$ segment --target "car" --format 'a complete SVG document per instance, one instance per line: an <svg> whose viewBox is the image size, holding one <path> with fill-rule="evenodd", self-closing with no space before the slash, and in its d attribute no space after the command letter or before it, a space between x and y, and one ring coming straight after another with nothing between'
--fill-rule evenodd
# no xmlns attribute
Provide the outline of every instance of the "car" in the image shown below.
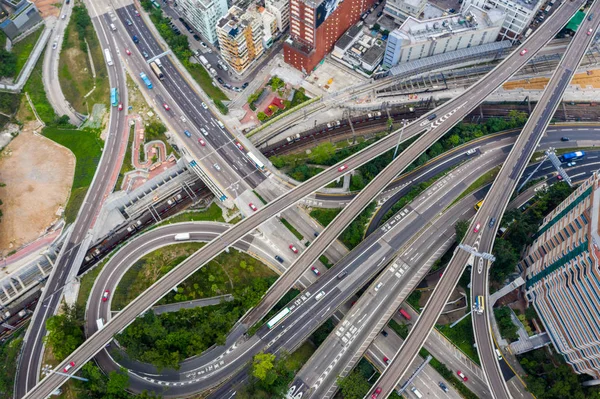
<svg viewBox="0 0 600 399"><path fill-rule="evenodd" d="M56 49L57 47L57 42L55 41L52 46L52 49Z"/></svg>
<svg viewBox="0 0 600 399"><path fill-rule="evenodd" d="M129 56L131 55L131 51L129 49L125 49L126 54Z"/></svg>
<svg viewBox="0 0 600 399"><path fill-rule="evenodd" d="M496 218L494 217L492 217L489 222L489 227L492 228L493 228L496 222Z"/></svg>
<svg viewBox="0 0 600 399"><path fill-rule="evenodd" d="M66 18L66 14L63 14L61 18L61 19L65 19Z"/></svg>
<svg viewBox="0 0 600 399"><path fill-rule="evenodd" d="M196 34L194 34L193 37L196 41L200 41L202 39Z"/></svg>
<svg viewBox="0 0 600 399"><path fill-rule="evenodd" d="M561 136L561 141L566 142L570 140L569 137L563 136L562 138Z"/></svg>
<svg viewBox="0 0 600 399"><path fill-rule="evenodd" d="M102 296L102 301L105 302L108 300L110 292L109 290L105 290Z"/></svg>
<svg viewBox="0 0 600 399"><path fill-rule="evenodd" d="M170 108L168 104L167 103L163 103L163 106L165 110L170 111Z"/></svg>
<svg viewBox="0 0 600 399"><path fill-rule="evenodd" d="M198 142L201 146L205 146L206 144L206 143L201 137L200 139L199 137Z"/></svg>
<svg viewBox="0 0 600 399"><path fill-rule="evenodd" d="M316 275L318 276L320 275L320 271L315 267L313 267L315 266L311 267L311 271Z"/></svg>
<svg viewBox="0 0 600 399"><path fill-rule="evenodd" d="M292 244L290 244L289 247L291 251L297 254L298 253L298 249Z"/></svg>
<svg viewBox="0 0 600 399"><path fill-rule="evenodd" d="M467 376L463 375L465 374L461 372L463 371L458 370L457 373L457 374L464 382L468 381L468 380Z"/></svg>
<svg viewBox="0 0 600 399"><path fill-rule="evenodd" d="M203 41L202 40L200 44L205 50L208 46Z"/></svg>
<svg viewBox="0 0 600 399"><path fill-rule="evenodd" d="M206 103L205 102L201 102L201 104L202 108L207 109L208 109L208 107Z"/></svg>
<svg viewBox="0 0 600 399"><path fill-rule="evenodd" d="M241 86L242 88L243 89L244 89L248 87L249 83L247 82L246 82Z"/></svg>
<svg viewBox="0 0 600 399"><path fill-rule="evenodd" d="M385 338L386 336L387 338L388 334L386 330L382 330L381 333Z"/></svg>
<svg viewBox="0 0 600 399"><path fill-rule="evenodd" d="M237 87L233 87L233 90L236 92L241 92L242 90L241 88Z"/></svg>
<svg viewBox="0 0 600 399"><path fill-rule="evenodd" d="M184 130L184 134L189 138L191 137L191 133L187 130Z"/></svg>
<svg viewBox="0 0 600 399"><path fill-rule="evenodd" d="M495 350L498 360L502 360L503 356L502 358L502 354L498 348L495 349Z"/></svg>
<svg viewBox="0 0 600 399"><path fill-rule="evenodd" d="M383 15L383 11L381 11L377 13L377 16L378 18L382 16Z"/></svg>
<svg viewBox="0 0 600 399"><path fill-rule="evenodd" d="M285 262L284 261L284 259L278 255L275 255L275 259L281 263Z"/></svg>
<svg viewBox="0 0 600 399"><path fill-rule="evenodd" d="M144 57L144 58L148 58L149 56L149 55L146 51L142 51L142 53Z"/></svg>
<svg viewBox="0 0 600 399"><path fill-rule="evenodd" d="M528 52L527 49L523 49L520 53L521 56L523 56Z"/></svg>
<svg viewBox="0 0 600 399"><path fill-rule="evenodd" d="M386 365L389 364L389 358L388 358L385 356L383 356L383 361Z"/></svg>
<svg viewBox="0 0 600 399"><path fill-rule="evenodd" d="M562 181L563 179L562 175L559 174L556 176L557 180Z"/></svg>
<svg viewBox="0 0 600 399"><path fill-rule="evenodd" d="M209 54L213 53L212 52L212 49L208 48L206 49Z"/></svg>
<svg viewBox="0 0 600 399"><path fill-rule="evenodd" d="M371 396L371 399L377 399L379 395L382 391L382 388L378 387L375 391Z"/></svg>
<svg viewBox="0 0 600 399"><path fill-rule="evenodd" d="M587 34L588 36L592 34L593 30L591 27L589 30L588 28Z"/></svg>
<svg viewBox="0 0 600 399"><path fill-rule="evenodd" d="M447 393L448 391L449 393L449 390L447 386L442 382L439 382L439 386L443 391Z"/></svg>
<svg viewBox="0 0 600 399"><path fill-rule="evenodd" d="M200 128L201 131L204 136L208 136L208 132L203 128Z"/></svg>
<svg viewBox="0 0 600 399"><path fill-rule="evenodd" d="M480 223L477 223L473 230L476 233L478 233L480 229L481 225Z"/></svg>
<svg viewBox="0 0 600 399"><path fill-rule="evenodd" d="M235 142L236 147L240 150L243 151L244 151L244 147L238 142Z"/></svg>
<svg viewBox="0 0 600 399"><path fill-rule="evenodd" d="M223 70L223 68L221 64L219 64L218 63L217 68Z"/></svg>
<svg viewBox="0 0 600 399"><path fill-rule="evenodd" d="M123 108L123 105L124 104L120 103L118 105L118 109L120 112Z"/></svg>
<svg viewBox="0 0 600 399"><path fill-rule="evenodd" d="M223 79L221 77L217 77L217 81L221 84L223 85L224 83Z"/></svg>
<svg viewBox="0 0 600 399"><path fill-rule="evenodd" d="M347 169L348 168L346 164L343 165L338 168L338 172L341 172Z"/></svg>
<svg viewBox="0 0 600 399"><path fill-rule="evenodd" d="M570 162L566 164L568 165L566 166L571 167L576 165L576 162Z"/></svg>
<svg viewBox="0 0 600 399"><path fill-rule="evenodd" d="M221 171L221 167L217 164L219 163L216 163L213 165L214 167L217 171Z"/></svg>
<svg viewBox="0 0 600 399"><path fill-rule="evenodd" d="M132 25L132 21L128 19L126 19L126 23L129 27L130 26Z"/></svg>
<svg viewBox="0 0 600 399"><path fill-rule="evenodd" d="M139 11L135 10L134 9L134 13L138 18L140 15Z"/></svg>
<svg viewBox="0 0 600 399"><path fill-rule="evenodd" d="M229 83L225 83L224 86L224 87L228 89L232 89L232 87Z"/></svg>
<svg viewBox="0 0 600 399"><path fill-rule="evenodd" d="M72 361L68 363L63 370L65 373L69 371L71 368L75 366L75 363Z"/></svg>
<svg viewBox="0 0 600 399"><path fill-rule="evenodd" d="M254 211L257 211L258 209L253 203L249 203L249 207Z"/></svg>
<svg viewBox="0 0 600 399"><path fill-rule="evenodd" d="M449 10L450 13L454 13L457 11L453 8L452 8L450 9Z"/></svg>
<svg viewBox="0 0 600 399"><path fill-rule="evenodd" d="M377 291L383 286L383 282L379 282L375 287L374 290Z"/></svg>

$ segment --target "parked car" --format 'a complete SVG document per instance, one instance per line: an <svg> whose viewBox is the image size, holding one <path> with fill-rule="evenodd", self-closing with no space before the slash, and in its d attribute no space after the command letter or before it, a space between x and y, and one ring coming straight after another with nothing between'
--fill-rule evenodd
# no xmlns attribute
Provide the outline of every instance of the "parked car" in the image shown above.
<svg viewBox="0 0 600 399"><path fill-rule="evenodd" d="M257 211L258 209L253 203L249 203L249 207L254 211Z"/></svg>
<svg viewBox="0 0 600 399"><path fill-rule="evenodd" d="M298 250L294 245L290 244L289 247L291 251L297 254L298 252Z"/></svg>
<svg viewBox="0 0 600 399"><path fill-rule="evenodd" d="M320 271L315 267L313 267L315 266L311 267L311 271L316 275L318 276L320 275Z"/></svg>
<svg viewBox="0 0 600 399"><path fill-rule="evenodd" d="M275 259L281 263L285 262L284 261L284 259L278 255L275 255Z"/></svg>

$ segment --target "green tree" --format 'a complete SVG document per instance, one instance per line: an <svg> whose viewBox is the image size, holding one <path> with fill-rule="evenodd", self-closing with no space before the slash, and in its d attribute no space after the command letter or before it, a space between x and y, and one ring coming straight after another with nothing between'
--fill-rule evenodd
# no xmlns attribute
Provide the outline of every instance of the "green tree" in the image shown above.
<svg viewBox="0 0 600 399"><path fill-rule="evenodd" d="M285 86L285 82L283 80L276 76L273 76L270 81L269 84L274 92L284 87Z"/></svg>
<svg viewBox="0 0 600 399"><path fill-rule="evenodd" d="M371 386L364 376L356 370L353 370L349 375L344 378L338 378L337 383L344 399L361 399L365 397L369 390Z"/></svg>
<svg viewBox="0 0 600 399"><path fill-rule="evenodd" d="M58 361L62 361L76 349L80 345L84 342L83 324L81 320L83 320L82 309L76 306L68 306L65 304L62 309L62 313L51 317L46 322L46 327L48 334L45 338L45 342L51 349L55 357Z"/></svg>
<svg viewBox="0 0 600 399"><path fill-rule="evenodd" d="M458 220L455 225L456 239L458 243L462 242L463 239L469 227L469 221L467 220Z"/></svg>
<svg viewBox="0 0 600 399"><path fill-rule="evenodd" d="M268 118L268 117L263 111L257 113L257 118L262 122L266 121Z"/></svg>
<svg viewBox="0 0 600 399"><path fill-rule="evenodd" d="M330 158L335 154L336 149L335 145L329 142L325 142L318 145L312 149L310 155L313 161L318 164L324 164Z"/></svg>
<svg viewBox="0 0 600 399"><path fill-rule="evenodd" d="M491 270L491 275L494 281L502 282L509 274L513 272L518 262L519 258L517 253L510 243L504 239L500 238L496 240L493 251L496 258L496 260L493 264Z"/></svg>
<svg viewBox="0 0 600 399"><path fill-rule="evenodd" d="M518 328L513 322L511 316L511 310L506 306L494 309L494 314L498 323L501 335L506 338L512 341L518 340Z"/></svg>
<svg viewBox="0 0 600 399"><path fill-rule="evenodd" d="M255 355L253 359L252 368L252 375L258 379L264 382L270 380L270 376L275 374L271 372L274 368L275 355L261 352Z"/></svg>
<svg viewBox="0 0 600 399"><path fill-rule="evenodd" d="M11 77L15 76L16 72L16 67L17 59L16 55L4 49L0 49L0 77Z"/></svg>

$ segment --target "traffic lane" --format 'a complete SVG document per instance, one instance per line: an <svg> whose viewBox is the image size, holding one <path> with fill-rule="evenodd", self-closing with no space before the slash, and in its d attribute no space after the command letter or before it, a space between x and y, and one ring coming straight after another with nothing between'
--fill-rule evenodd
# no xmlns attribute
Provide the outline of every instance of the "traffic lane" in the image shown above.
<svg viewBox="0 0 600 399"><path fill-rule="evenodd" d="M136 315L130 315L126 312L121 312L119 317L113 319L113 325L109 330L108 328L100 332L95 340L92 338L89 343L80 348L79 353L83 356L96 353L102 345L103 341L109 338L112 329L120 329L124 327L123 323L129 323ZM139 297L139 298L136 302L136 306L132 307L130 312L132 313L141 309L145 309L151 303L155 302L154 298L162 295L162 292L170 289L175 281L171 281L171 279L164 279L156 283L156 287L160 287L160 289L156 289L152 292L148 292ZM55 385L65 380L64 378L56 375L50 375L43 384L42 383L38 389L40 391L53 390ZM410 156L414 157L423 151L423 146L427 147L430 141L423 142L421 139L421 144L418 140L412 145L413 151L410 151ZM376 152L381 148L387 146L388 142L385 138L380 141L379 147L377 144L361 154ZM172 279L178 281L177 279L184 275L187 268L185 267L186 263L184 262L181 267L177 270L177 273L173 273ZM495 89L499 83L498 77L502 76L504 78L502 73L492 74L491 77L492 82L496 82L491 89ZM215 248L213 249L210 244L205 247L203 255L212 257L211 254ZM306 184L296 189L294 194L302 194L303 189L310 188L311 184ZM380 179L375 179L378 183L382 181L385 183L391 180L387 174L384 173L385 177L381 177ZM519 64L518 58L511 58L511 60L507 63L512 65ZM231 238L238 239L236 229L232 229ZM286 207L290 205L287 197L280 206ZM360 153L351 159L358 162L362 158ZM269 206L275 211L282 209L277 209L278 203L274 203ZM312 182L320 182L322 179L326 181L326 177L319 179L318 177L312 179ZM553 16L553 20L556 21L559 14L563 18L562 13L558 12ZM347 214L352 214L356 212L356 209L349 207L345 209L351 209ZM453 124L457 122L457 119L453 118L447 124ZM435 141L438 135L429 135L431 140ZM337 218L340 220L340 224L346 224L345 218ZM520 64L525 62L529 59L522 56ZM332 236L337 233L336 229L330 229ZM322 176L328 176L331 172L331 168L329 171L322 174ZM246 227L242 221L237 227L239 228ZM534 38L538 41L539 35L533 35L530 39ZM449 119L450 115L444 113L444 119ZM396 168L389 168L397 174L398 173ZM475 101L480 101L482 97L475 97ZM390 135L387 139L393 139L396 135ZM212 245L215 247L221 247L221 243ZM510 73L514 72L514 68L508 68ZM370 192L364 196L371 194L375 195L375 192ZM437 121L435 121L436 127L440 127ZM457 108L464 107L465 103L464 103ZM406 160L404 156L398 159ZM479 82L485 82L488 80L484 79ZM448 104L455 105L454 101ZM252 221L252 218L248 218L247 221ZM116 320L120 320L121 318L123 321L116 322ZM541 41L539 47L545 41ZM487 83L484 88L491 84ZM322 237L327 233L324 233L320 236ZM506 66L505 64L501 64L501 66ZM363 206L357 206L359 209ZM249 222L246 224L254 224ZM319 242L318 238L315 242ZM313 248L319 247L315 245ZM470 96L473 93L469 92ZM456 113L457 109L456 110L452 113ZM179 271L184 269L184 272ZM403 164L398 162L401 166ZM364 192L370 191L368 189ZM440 121L442 124L444 121Z"/></svg>

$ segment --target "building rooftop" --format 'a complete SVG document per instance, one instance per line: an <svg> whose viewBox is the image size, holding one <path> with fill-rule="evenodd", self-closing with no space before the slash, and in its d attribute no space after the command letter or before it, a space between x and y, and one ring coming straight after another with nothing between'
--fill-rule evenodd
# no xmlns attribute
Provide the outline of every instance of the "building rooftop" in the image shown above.
<svg viewBox="0 0 600 399"><path fill-rule="evenodd" d="M374 45L368 49L362 56L362 60L368 64L372 65L373 64L382 58L384 53L385 53L385 47L383 46L378 45Z"/></svg>
<svg viewBox="0 0 600 399"><path fill-rule="evenodd" d="M346 50L361 31L361 24L357 24L348 29L336 43L336 47L338 47L344 50Z"/></svg>
<svg viewBox="0 0 600 399"><path fill-rule="evenodd" d="M231 7L226 15L219 19L217 23L217 27L225 32L232 37L236 37L249 23L247 19L243 18L244 10L236 6Z"/></svg>

